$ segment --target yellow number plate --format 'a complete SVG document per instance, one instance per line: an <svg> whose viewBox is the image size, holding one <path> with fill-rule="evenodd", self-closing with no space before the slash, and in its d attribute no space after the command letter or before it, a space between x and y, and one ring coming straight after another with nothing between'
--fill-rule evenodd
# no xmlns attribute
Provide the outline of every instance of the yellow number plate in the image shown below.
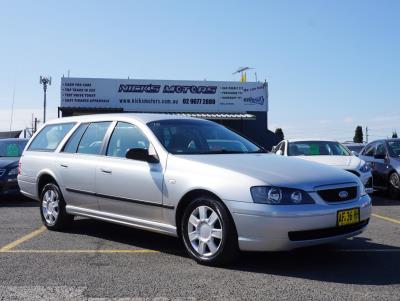
<svg viewBox="0 0 400 301"><path fill-rule="evenodd" d="M360 212L359 208L354 208L352 209L342 210L337 212L337 225L340 226L344 226L354 224L359 222L360 220Z"/></svg>

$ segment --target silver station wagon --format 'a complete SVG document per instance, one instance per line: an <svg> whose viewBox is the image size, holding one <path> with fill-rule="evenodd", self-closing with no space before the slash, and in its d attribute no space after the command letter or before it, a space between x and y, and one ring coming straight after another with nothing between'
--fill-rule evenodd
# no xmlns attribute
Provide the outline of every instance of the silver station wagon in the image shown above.
<svg viewBox="0 0 400 301"><path fill-rule="evenodd" d="M88 217L180 237L189 255L200 263L215 265L224 264L234 259L239 250L252 251L271 251L284 250L330 242L357 235L365 229L369 221L371 210L371 201L358 177L345 171L316 163L268 154L259 147L237 134L218 124L206 120L163 114L107 114L64 118L49 122L30 140L20 160L18 181L22 194L40 201L40 212L44 225L51 230L62 230L73 222L74 216Z"/></svg>

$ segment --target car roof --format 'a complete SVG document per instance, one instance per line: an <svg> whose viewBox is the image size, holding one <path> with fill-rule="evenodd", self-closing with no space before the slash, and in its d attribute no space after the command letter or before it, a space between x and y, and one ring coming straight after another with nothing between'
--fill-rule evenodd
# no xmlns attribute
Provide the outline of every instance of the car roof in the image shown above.
<svg viewBox="0 0 400 301"><path fill-rule="evenodd" d="M287 139L288 142L303 142L307 141L314 142L337 142L339 141L328 139L321 139L311 138L309 139L304 138L300 139Z"/></svg>
<svg viewBox="0 0 400 301"><path fill-rule="evenodd" d="M152 113L111 113L109 114L96 114L86 115L67 117L51 120L46 124L54 124L72 122L91 122L105 120L122 119L129 120L129 119L140 122L145 124L152 121L169 120L183 119L184 120L200 120L196 118L174 114L170 114L164 113L166 114L158 113L160 114Z"/></svg>

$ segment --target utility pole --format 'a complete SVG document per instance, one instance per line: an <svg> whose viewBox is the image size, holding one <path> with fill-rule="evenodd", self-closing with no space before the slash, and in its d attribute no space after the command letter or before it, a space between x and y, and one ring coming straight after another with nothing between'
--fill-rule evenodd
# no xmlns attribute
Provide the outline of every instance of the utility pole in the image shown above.
<svg viewBox="0 0 400 301"><path fill-rule="evenodd" d="M368 143L368 137L369 139L368 130L368 126L366 126L366 143Z"/></svg>
<svg viewBox="0 0 400 301"><path fill-rule="evenodd" d="M40 76L40 84L43 85L44 97L44 106L43 119L43 123L47 122L46 121L46 96L47 86L50 85L51 85L51 77L45 76Z"/></svg>

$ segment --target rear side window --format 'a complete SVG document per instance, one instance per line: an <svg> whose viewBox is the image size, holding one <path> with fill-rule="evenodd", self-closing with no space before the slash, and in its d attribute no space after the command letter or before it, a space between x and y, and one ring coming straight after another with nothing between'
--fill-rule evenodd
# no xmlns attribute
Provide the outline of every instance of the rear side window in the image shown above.
<svg viewBox="0 0 400 301"><path fill-rule="evenodd" d="M28 150L37 151L54 151L66 135L73 127L76 123L66 123L62 124L46 125L37 135L29 146Z"/></svg>
<svg viewBox="0 0 400 301"><path fill-rule="evenodd" d="M70 153L76 153L79 143L81 140L82 136L85 132L89 124L81 124L78 128L73 134L70 138L67 143L64 147L63 152Z"/></svg>
<svg viewBox="0 0 400 301"><path fill-rule="evenodd" d="M91 123L86 130L79 144L77 153L88 154L100 154L104 137L111 123L112 122L97 122L95 123Z"/></svg>

